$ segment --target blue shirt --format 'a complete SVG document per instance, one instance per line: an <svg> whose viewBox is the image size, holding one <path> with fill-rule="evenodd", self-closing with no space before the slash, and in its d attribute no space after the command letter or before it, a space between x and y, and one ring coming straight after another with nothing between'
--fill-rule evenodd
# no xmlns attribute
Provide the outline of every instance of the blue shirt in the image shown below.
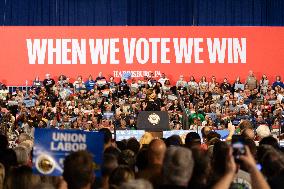
<svg viewBox="0 0 284 189"><path fill-rule="evenodd" d="M94 88L95 84L95 81L93 80L88 80L87 82L86 80L85 86L87 90L88 91L89 91Z"/></svg>

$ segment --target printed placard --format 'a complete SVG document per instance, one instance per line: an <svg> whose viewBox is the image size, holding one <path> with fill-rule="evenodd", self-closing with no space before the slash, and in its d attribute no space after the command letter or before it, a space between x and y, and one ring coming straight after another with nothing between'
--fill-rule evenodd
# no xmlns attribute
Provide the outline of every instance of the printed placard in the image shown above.
<svg viewBox="0 0 284 189"><path fill-rule="evenodd" d="M93 161L95 169L95 173L97 177L100 177L101 175L100 167L102 163L103 150L104 144L104 138L103 133L95 132L89 132L78 130L64 130L50 129L36 128L35 131L34 141L33 160L33 173L40 174L50 176L61 176L63 172L63 168L64 162L65 157L72 152L82 150L86 150L93 155Z"/></svg>

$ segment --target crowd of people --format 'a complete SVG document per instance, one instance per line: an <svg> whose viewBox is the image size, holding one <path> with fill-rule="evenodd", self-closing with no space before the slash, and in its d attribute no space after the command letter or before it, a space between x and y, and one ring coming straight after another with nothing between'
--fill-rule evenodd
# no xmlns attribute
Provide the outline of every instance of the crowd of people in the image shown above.
<svg viewBox="0 0 284 189"><path fill-rule="evenodd" d="M277 139L272 136L268 136L261 139L257 147L254 141L253 127L250 121L243 121L239 126L241 129L241 134L245 147L245 152L236 156L234 145L229 144L234 142L229 138L225 141L221 141L218 133L211 131L202 131L202 138L197 132L191 132L187 134L184 143L178 135L174 135L168 138L157 139L152 136L151 133L146 132L139 142L134 138L121 141L116 141L112 140L112 134L109 129L103 128L98 131L104 133L104 147L103 162L100 168L102 173L101 177L97 177L94 172L95 167L93 161L93 155L86 151L81 151L73 152L66 157L64 161L64 170L61 177L38 175L32 173L32 155L33 139L25 133L21 133L17 139L18 146L12 149L9 146L7 135L0 135L0 188L9 189L90 189L98 188L105 189L207 189L278 189L283 188L284 174L284 157L283 150L279 145Z"/></svg>
<svg viewBox="0 0 284 189"><path fill-rule="evenodd" d="M204 75L198 83L192 75L187 82L182 74L176 84L171 84L164 73L157 80L151 75L145 77L141 80L121 78L117 83L112 76L107 79L101 72L94 80L91 74L85 82L80 75L72 84L67 76L62 75L55 81L48 73L43 81L36 77L30 90L26 91L17 89L13 92L9 92L3 84L0 91L0 104L1 110L0 119L4 118L12 130L21 129L32 136L33 128L40 127L67 129L71 128L87 130L99 130L100 128L119 129L136 129L138 113L141 111L168 111L170 118L170 129L189 129L193 130L200 126L207 126L214 130L227 128L227 123L231 122L236 126L243 120L251 120L255 129L260 125L266 125L271 130L283 127L283 117L284 85L279 75L274 82L270 82L264 74L259 81L251 71L245 82L242 83L239 76L234 83L229 83L226 77L222 82L217 82L214 75L209 82Z"/></svg>
<svg viewBox="0 0 284 189"><path fill-rule="evenodd" d="M192 75L187 82L182 74L176 83L172 84L163 72L160 78L155 78L152 74L140 80L128 78L122 78L117 83L113 77L106 78L101 72L94 80L91 74L85 82L81 75L72 83L67 76L62 75L57 79L52 78L50 74L46 74L46 78L42 81L36 77L30 90L26 91L17 89L11 92L4 84L0 84L0 121L1 125L0 158L0 188L68 188L72 189L87 188L234 188L281 188L284 174L284 160L282 150L278 143L284 131L284 86L280 76L276 76L276 80L272 82L264 75L258 80L251 70L244 82L238 77L232 84L225 77L221 83L213 75L208 82L204 75L198 83ZM63 178L38 176L31 173L31 162L34 132L34 128L73 129L104 132L105 138L104 162L101 168L102 172L102 178L94 178L91 156L88 152L82 151L70 154L65 160ZM169 124L171 129L180 130L201 130L202 136L195 132L189 132L184 140L179 136L174 135L166 139L156 139L147 131L140 141L133 138L122 141L112 140L112 133L115 129L126 130L136 130L138 113L142 111L167 111L170 118ZM245 153L236 159L230 143L234 134L241 135L246 145ZM225 141L221 141L220 136L216 131L226 129L231 132Z"/></svg>

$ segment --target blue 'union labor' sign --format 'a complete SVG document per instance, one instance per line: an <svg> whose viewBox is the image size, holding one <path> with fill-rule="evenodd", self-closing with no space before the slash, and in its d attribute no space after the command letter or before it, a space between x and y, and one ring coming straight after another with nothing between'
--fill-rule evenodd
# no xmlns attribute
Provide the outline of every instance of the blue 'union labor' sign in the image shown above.
<svg viewBox="0 0 284 189"><path fill-rule="evenodd" d="M72 152L82 150L86 150L93 155L93 159L96 176L99 177L101 176L100 168L102 161L104 141L103 137L103 133L95 132L89 132L78 130L66 130L48 129L36 128L34 137L33 164L33 169L34 173L52 176L58 176L62 175L63 171L64 160L66 156Z"/></svg>

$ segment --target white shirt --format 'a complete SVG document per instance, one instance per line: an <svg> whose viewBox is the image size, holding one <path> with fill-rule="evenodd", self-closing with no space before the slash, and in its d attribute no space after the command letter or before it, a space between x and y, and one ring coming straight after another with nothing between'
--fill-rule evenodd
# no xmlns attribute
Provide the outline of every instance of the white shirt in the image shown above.
<svg viewBox="0 0 284 189"><path fill-rule="evenodd" d="M169 79L167 78L161 78L157 81L159 82L163 85L161 86L164 86L165 81Z"/></svg>

